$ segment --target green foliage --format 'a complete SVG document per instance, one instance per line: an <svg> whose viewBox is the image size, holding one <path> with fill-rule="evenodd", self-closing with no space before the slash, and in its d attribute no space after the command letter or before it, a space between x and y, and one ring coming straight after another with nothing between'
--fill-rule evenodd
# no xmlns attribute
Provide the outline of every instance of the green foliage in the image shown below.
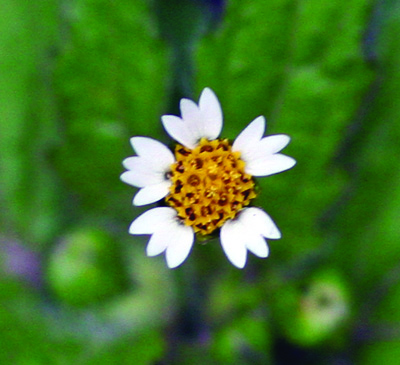
<svg viewBox="0 0 400 365"><path fill-rule="evenodd" d="M262 193L257 203L267 208L278 222L284 222L283 229L285 236L280 245L279 254L287 258L306 253L321 245L321 237L316 229L316 222L323 210L337 198L344 186L345 181L342 172L332 168L332 161L343 140L345 127L351 123L372 79L372 74L363 58L361 46L363 25L367 22L368 2L359 0L346 3L340 1L332 2L328 5L317 1L309 1L304 4L288 1L271 1L231 2L227 12L226 22L217 35L208 37L200 46L198 60L198 83L201 88L210 84L220 97L225 113L225 135L233 138L252 120L259 115L266 115L268 122L268 133L288 133L294 142L284 151L298 160L296 168L282 176L261 180ZM267 22L268 17L274 20Z"/></svg>
<svg viewBox="0 0 400 365"><path fill-rule="evenodd" d="M340 362L344 353L361 364L397 364L399 356L398 324L399 320L400 198L399 145L400 85L400 9L395 1L345 0L330 1L258 0L229 1L223 18L217 25L216 0L122 1L89 0L28 2L21 0L5 1L0 22L0 204L1 273L0 288L0 364L77 364L232 363L280 363L282 356L300 348L299 365L317 356L317 363ZM180 96L195 97L206 86L213 88L222 103L225 124L222 136L232 139L259 114L268 119L267 134L288 133L293 140L284 152L297 160L296 168L284 174L259 180L259 194L254 204L262 207L275 219L283 234L282 240L269 242L272 256L264 261L250 256L243 272L229 265L216 239L196 245L184 269L166 270L163 257L147 258L144 251L145 239L128 236L127 226L142 209L130 208L134 189L120 183L121 161L133 153L128 138L141 134L167 142L159 116L177 110ZM40 257L41 281L33 288L29 270L29 255ZM9 248L10 241L27 248L27 258Z"/></svg>
<svg viewBox="0 0 400 365"><path fill-rule="evenodd" d="M1 363L26 364L64 364L77 363L94 364L123 363L150 364L162 357L165 348L163 339L160 333L154 330L143 330L139 338L134 334L127 334L115 328L107 328L107 323L97 323L98 328L102 328L103 334L97 333L94 320L84 316L72 320L73 328L71 328L71 319L58 313L51 313L51 309L39 301L36 295L20 285L12 281L3 279L0 287L2 308L0 312L0 318L2 338L0 349L0 359ZM57 318L53 315L57 314Z"/></svg>
<svg viewBox="0 0 400 365"><path fill-rule="evenodd" d="M400 150L398 142L400 131L397 121L399 113L398 104L394 101L400 91L400 75L398 65L400 61L400 52L396 45L397 41L396 34L399 30L400 25L398 21L399 11L396 7L388 5L387 9L380 9L385 16L382 21L382 33L375 48L378 66L377 80L372 90L374 99L368 106L368 114L365 119L363 129L358 129L358 135L353 136L346 151L350 159L343 162L348 166L352 166L351 197L347 202L338 218L337 224L342 228L340 235L340 246L348 251L348 255L343 258L343 262L358 284L359 288L368 293L373 285L380 281L382 273L398 264L400 252L398 242L400 233L397 222L399 215L399 171L395 168Z"/></svg>
<svg viewBox="0 0 400 365"><path fill-rule="evenodd" d="M214 356L218 363L225 364L250 363L270 363L270 354L271 340L269 330L263 317L262 312L258 314L247 314L242 317L237 317L233 320L215 331L215 337L212 350Z"/></svg>
<svg viewBox="0 0 400 365"><path fill-rule="evenodd" d="M397 282L393 287L389 288L384 294L383 298L379 296L375 299L381 301L378 306L377 311L367 320L371 325L371 331L368 333L370 337L363 347L363 351L360 357L360 364L375 364L382 361L388 364L393 365L397 363L400 355L399 348L398 328L400 320L400 286ZM392 273L397 280L398 275L398 271Z"/></svg>
<svg viewBox="0 0 400 365"><path fill-rule="evenodd" d="M345 281L336 270L325 268L324 270L316 272L310 277L296 285L282 285L281 289L275 292L272 301L272 307L277 316L273 320L280 329L290 340L299 345L305 347L314 346L322 344L332 346L342 346L348 336L344 330L349 328L349 322L351 311L351 302L349 296L349 290Z"/></svg>
<svg viewBox="0 0 400 365"><path fill-rule="evenodd" d="M59 226L60 213L57 208L60 203L58 180L49 163L48 154L59 142L57 134L55 96L52 88L52 69L54 60L51 56L52 46L57 40L56 4L50 0L43 1L39 4L16 0L5 2L2 7L3 16L0 22L0 52L1 56L0 69L0 121L0 146L1 164L0 173L1 187L0 198L3 209L0 214L0 224L11 232L16 232L28 242L43 243L53 238Z"/></svg>
<svg viewBox="0 0 400 365"><path fill-rule="evenodd" d="M97 229L81 227L70 233L65 237L62 237L61 241L55 248L50 257L48 267L47 277L51 288L59 298L67 304L74 306L86 306L89 304L96 303L108 297L116 294L122 290L124 286L123 280L125 278L119 250L114 239L105 232Z"/></svg>
<svg viewBox="0 0 400 365"><path fill-rule="evenodd" d="M123 185L118 183L122 160L130 151L128 140L133 134L158 136L161 129L159 122L165 98L167 75L166 55L162 43L155 38L155 25L147 5L142 1L120 1L114 5L106 1L93 1L81 0L73 3L62 15L66 28L65 41L62 45L55 74L55 83L64 122L63 134L64 142L54 155L55 164L60 175L87 211L112 211L117 215L127 198Z"/></svg>

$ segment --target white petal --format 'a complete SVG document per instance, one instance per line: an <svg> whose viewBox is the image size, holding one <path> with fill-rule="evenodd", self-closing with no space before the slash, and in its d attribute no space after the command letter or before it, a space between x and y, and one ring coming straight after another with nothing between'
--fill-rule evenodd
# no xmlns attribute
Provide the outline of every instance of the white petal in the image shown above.
<svg viewBox="0 0 400 365"><path fill-rule="evenodd" d="M153 203L158 201L165 197L169 192L169 188L171 185L171 181L167 180L161 183L152 185L146 186L140 189L135 196L132 203L136 206L141 206Z"/></svg>
<svg viewBox="0 0 400 365"><path fill-rule="evenodd" d="M164 229L160 229L153 233L150 239L146 248L146 254L151 257L156 256L160 254L165 251L168 245L168 241L169 233L167 233L167 229L170 225L166 224L162 226L166 228ZM171 226L173 226L172 223Z"/></svg>
<svg viewBox="0 0 400 365"><path fill-rule="evenodd" d="M259 208L252 207L250 208L246 208L242 210L237 219L237 221L241 222L247 229L255 233L258 233L267 238L273 239L277 239L281 238L281 233L272 219L266 212Z"/></svg>
<svg viewBox="0 0 400 365"><path fill-rule="evenodd" d="M196 103L189 99L183 98L185 99L181 99L180 103L181 117L185 125L196 138L196 142L197 141L204 137L203 124L203 120L198 107Z"/></svg>
<svg viewBox="0 0 400 365"><path fill-rule="evenodd" d="M199 105L191 100L185 98L180 101L181 118L171 115L166 115L162 116L162 122L169 135L178 142L191 149L195 148L201 138L206 138L210 140L216 139L220 134L222 127L222 111L218 99L210 88L205 88L200 96Z"/></svg>
<svg viewBox="0 0 400 365"><path fill-rule="evenodd" d="M176 213L175 209L168 207L159 207L148 210L135 219L132 223L129 229L129 234L151 234L155 232L160 225L166 224L170 224L176 220Z"/></svg>
<svg viewBox="0 0 400 365"><path fill-rule="evenodd" d="M166 256L167 266L170 268L174 268L180 265L188 256L190 252L193 245L194 239L194 232L192 228L184 225L176 221L175 226L170 228L168 246L166 250Z"/></svg>
<svg viewBox="0 0 400 365"><path fill-rule="evenodd" d="M194 233L193 229L180 223L176 218L176 212L173 208L166 207L154 208L140 215L131 225L129 232L132 234L152 234L146 249L147 256L156 256L166 250L166 259L168 267L174 268L180 265L188 256L192 247L194 240Z"/></svg>
<svg viewBox="0 0 400 365"><path fill-rule="evenodd" d="M161 118L164 127L168 134L175 140L188 148L193 149L196 145L198 141L198 137L181 118L171 115L165 115Z"/></svg>
<svg viewBox="0 0 400 365"><path fill-rule="evenodd" d="M274 135L262 138L261 141L254 143L251 147L246 149L245 151L241 151L241 159L247 163L254 162L259 159L266 159L276 153L282 150L290 141L290 137L286 135Z"/></svg>
<svg viewBox="0 0 400 365"><path fill-rule="evenodd" d="M262 258L266 258L267 257L269 253L269 249L267 243L263 237L259 234L255 234L255 233L251 231L251 227L246 238L246 245L247 249L257 256Z"/></svg>
<svg viewBox="0 0 400 365"><path fill-rule="evenodd" d="M136 153L151 166L153 170L157 171L166 172L175 161L174 155L167 146L156 140L150 138L144 137L132 137L130 141Z"/></svg>
<svg viewBox="0 0 400 365"><path fill-rule="evenodd" d="M232 146L232 151L238 151L245 154L253 149L256 144L260 141L263 136L265 129L265 119L263 116L259 116L259 117L252 121L239 135L235 140Z"/></svg>
<svg viewBox="0 0 400 365"><path fill-rule="evenodd" d="M133 168L121 174L120 179L124 182L133 186L141 188L149 185L158 184L166 181L165 173L157 172L152 171L146 163L138 157L137 160L130 160L130 164ZM133 159L134 157L129 158Z"/></svg>
<svg viewBox="0 0 400 365"><path fill-rule="evenodd" d="M162 179L160 175L159 175L147 172L140 171L136 172L131 171L127 171L123 173L122 173L120 177L121 181L122 181L130 185L141 188L148 185L161 183Z"/></svg>
<svg viewBox="0 0 400 365"><path fill-rule="evenodd" d="M247 250L245 244L245 233L244 226L239 221L235 220L228 220L222 227L220 233L220 237L221 245L227 257L231 262L234 265L239 268L243 268L245 265L247 257Z"/></svg>
<svg viewBox="0 0 400 365"><path fill-rule="evenodd" d="M251 175L256 176L267 176L285 171L293 167L297 163L294 159L288 156L280 154L276 154L272 155L268 155L263 158L253 159L247 160L245 167L245 172Z"/></svg>
<svg viewBox="0 0 400 365"><path fill-rule="evenodd" d="M122 163L125 168L125 169L129 170L133 170L137 168L138 161L142 161L142 159L138 156L131 156L133 157L129 157L123 160Z"/></svg>
<svg viewBox="0 0 400 365"><path fill-rule="evenodd" d="M210 88L205 88L202 93L200 97L199 103L199 107L201 111L201 115L203 120L203 125L204 137L211 140L218 138L221 132L223 123L223 119L222 110L218 99L214 93Z"/></svg>
<svg viewBox="0 0 400 365"><path fill-rule="evenodd" d="M288 145L290 141L290 137L288 135L280 134L278 135L273 135L265 137L261 140L259 144L258 149L262 150L264 154L274 154L281 151L284 148Z"/></svg>
<svg viewBox="0 0 400 365"><path fill-rule="evenodd" d="M256 176L266 176L278 173L287 170L294 166L296 162L293 158L277 153L283 149L290 141L290 137L286 135L275 135L262 138L265 128L265 118L261 116L257 118L244 129L236 139L232 146L232 151L239 151L241 159L246 162L245 169L246 173Z"/></svg>

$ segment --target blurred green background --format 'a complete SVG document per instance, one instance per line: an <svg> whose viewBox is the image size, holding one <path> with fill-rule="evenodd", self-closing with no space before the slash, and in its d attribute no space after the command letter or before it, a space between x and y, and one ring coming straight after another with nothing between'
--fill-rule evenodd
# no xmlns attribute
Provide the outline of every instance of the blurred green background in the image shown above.
<svg viewBox="0 0 400 365"><path fill-rule="evenodd" d="M395 0L241 0L118 0L8 0L1 2L0 35L0 364L399 364L400 354L400 124L400 2ZM177 270L167 270L163 256L148 259L144 254L147 237L128 236L128 225L143 210L130 205L135 189L120 182L121 161L132 153L128 138L143 134L171 144L160 124L160 115L178 112L178 100L184 96L198 100L199 92L208 85L217 93L223 108L225 122L223 136L233 139L255 116L266 115L269 134L286 133L293 138L285 153L297 159L297 166L289 172L259 180L261 193L254 204L263 207L276 221L283 234L282 240L270 242L271 255L266 261L250 256L245 270L237 270L227 261L217 239L205 245L196 244L188 260Z"/></svg>

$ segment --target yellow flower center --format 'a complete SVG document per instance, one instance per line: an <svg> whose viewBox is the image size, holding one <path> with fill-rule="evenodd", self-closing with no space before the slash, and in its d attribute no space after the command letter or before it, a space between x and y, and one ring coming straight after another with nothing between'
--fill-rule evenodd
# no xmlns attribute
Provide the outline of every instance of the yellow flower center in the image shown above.
<svg viewBox="0 0 400 365"><path fill-rule="evenodd" d="M192 226L195 232L204 235L210 234L216 229L220 227L229 219L234 218L241 209L249 204L250 200L256 196L252 176L244 172L245 163L240 158L240 152L232 152L230 144L227 140L217 140L209 141L203 138L197 147L192 150L180 145L176 145L175 152L176 161L171 168L170 178L173 182L169 194L166 198L166 202L177 210L179 216L187 226Z"/></svg>

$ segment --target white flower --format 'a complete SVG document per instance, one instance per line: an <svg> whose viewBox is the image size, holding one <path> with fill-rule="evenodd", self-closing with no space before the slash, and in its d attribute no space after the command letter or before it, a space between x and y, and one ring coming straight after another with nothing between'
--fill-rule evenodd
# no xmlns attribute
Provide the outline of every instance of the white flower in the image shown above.
<svg viewBox="0 0 400 365"><path fill-rule="evenodd" d="M153 203L164 198L169 206L150 209L138 217L132 224L129 230L131 234L151 234L147 249L147 256L157 256L165 251L168 268L178 267L189 255L195 239L195 234L207 235L220 228L220 240L223 249L230 262L239 268L245 267L248 250L257 256L264 258L268 256L269 251L266 239L278 239L282 236L272 219L261 208L247 207L255 196L253 176L267 176L287 170L295 165L295 159L279 153L291 140L287 135L276 135L263 137L265 130L265 117L259 116L241 132L232 145L226 140L218 138L222 129L223 121L221 107L215 94L207 87L202 92L198 105L189 99L182 99L180 104L181 116L166 115L162 117L162 123L169 135L179 143L173 153L162 143L147 137L133 137L130 142L137 155L124 160L123 165L128 170L121 175L121 180L140 189L132 202L138 206Z"/></svg>

